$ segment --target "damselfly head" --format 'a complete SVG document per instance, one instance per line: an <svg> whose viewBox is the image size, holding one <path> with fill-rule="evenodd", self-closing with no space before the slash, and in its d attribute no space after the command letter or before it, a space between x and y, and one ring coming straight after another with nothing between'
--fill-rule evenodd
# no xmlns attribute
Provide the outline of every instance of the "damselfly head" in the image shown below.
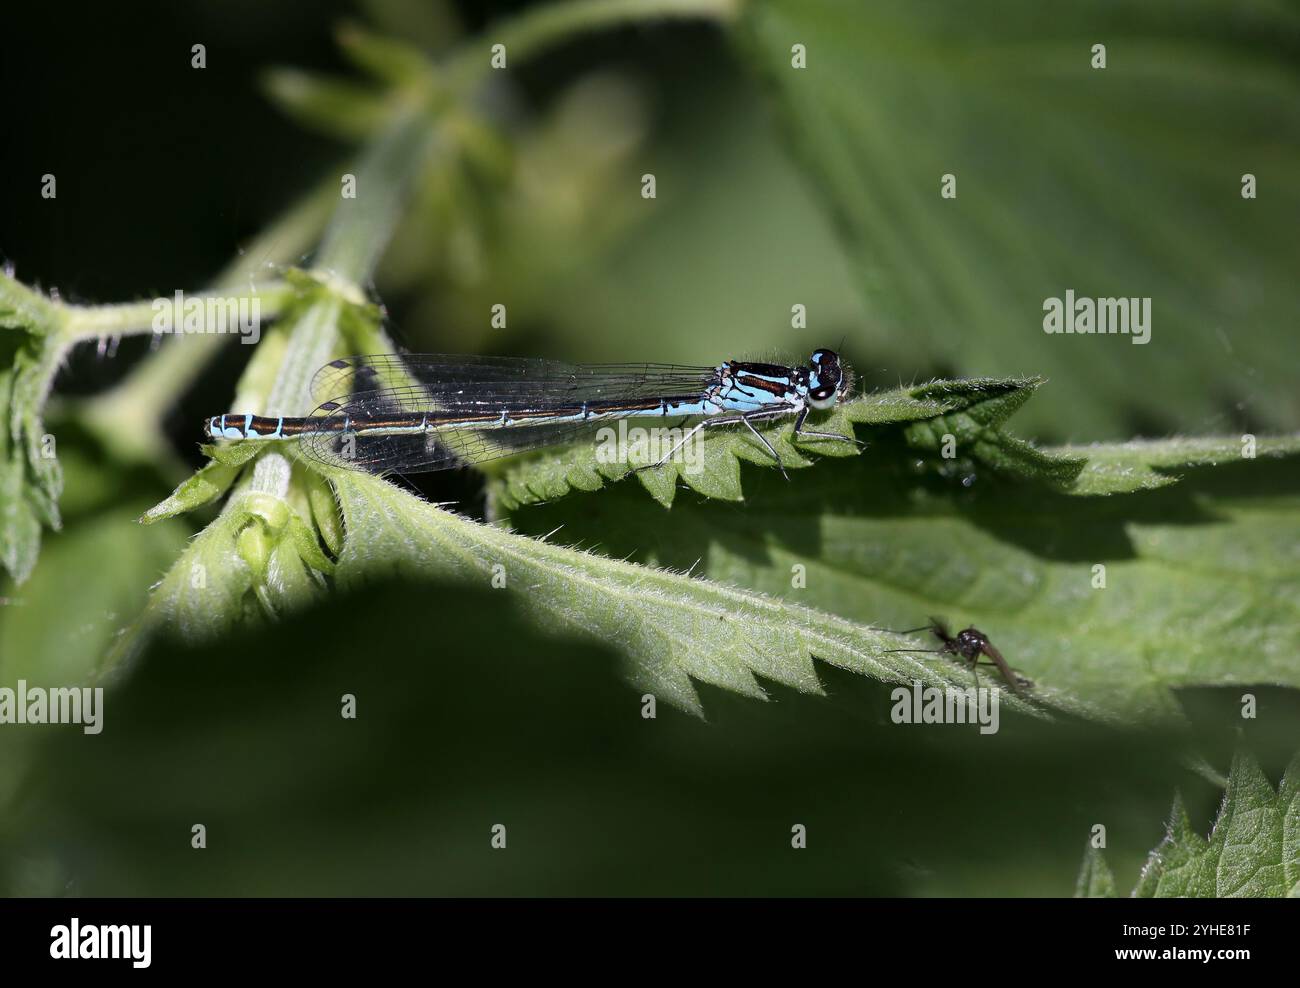
<svg viewBox="0 0 1300 988"><path fill-rule="evenodd" d="M817 349L810 355L808 371L808 402L813 409L822 410L830 408L847 390L848 379L836 352L828 349Z"/></svg>

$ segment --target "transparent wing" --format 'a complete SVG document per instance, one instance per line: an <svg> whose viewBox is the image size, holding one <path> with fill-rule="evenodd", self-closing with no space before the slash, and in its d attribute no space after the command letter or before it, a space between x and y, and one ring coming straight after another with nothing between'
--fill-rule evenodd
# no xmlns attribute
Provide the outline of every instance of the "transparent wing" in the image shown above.
<svg viewBox="0 0 1300 988"><path fill-rule="evenodd" d="M444 402L474 405L499 402L504 398L523 403L543 399L555 403L597 400L608 397L654 397L660 394L694 393L707 385L717 375L715 367L649 363L595 364L579 365L534 358L493 357L447 354L382 354L341 358L323 367L313 378L311 389L317 403L371 392L407 390L409 396L423 395L446 408Z"/></svg>
<svg viewBox="0 0 1300 988"><path fill-rule="evenodd" d="M312 392L323 403L311 414L320 424L301 437L300 450L323 463L377 472L417 473L479 463L540 448L594 438L601 427L621 419L656 415L660 398L693 400L718 379L717 367L662 364L569 364L541 359L452 355L392 354L340 358L320 370L312 381ZM359 423L417 418L426 414L477 417L493 424L504 412L511 423L480 428L431 425L426 431L365 435L354 430ZM772 410L771 396L730 394L726 403L702 414ZM584 405L602 414L596 421L565 421L562 416L580 411Z"/></svg>
<svg viewBox="0 0 1300 988"><path fill-rule="evenodd" d="M421 432L370 435L340 431L344 414L354 418L360 409L354 406L343 406L338 411L319 417L320 429L304 433L298 448L312 458L330 465L364 470L375 473L412 473L429 472L483 462L534 450L586 440L594 442L600 429L637 414L631 411L613 414L598 422L552 422L533 425L519 424L497 429L431 429Z"/></svg>

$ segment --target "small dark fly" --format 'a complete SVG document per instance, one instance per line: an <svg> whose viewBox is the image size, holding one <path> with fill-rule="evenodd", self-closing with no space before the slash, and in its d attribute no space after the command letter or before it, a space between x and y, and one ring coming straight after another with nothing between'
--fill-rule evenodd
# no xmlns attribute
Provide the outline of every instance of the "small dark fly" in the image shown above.
<svg viewBox="0 0 1300 988"><path fill-rule="evenodd" d="M1019 692L1033 686L1032 681L1014 671L984 633L971 625L954 635L949 632L945 623L940 619L932 617L929 624L917 628L898 631L880 628L872 629L902 635L928 631L941 641L940 649L890 649L889 652L900 652L948 654L968 662L978 681L976 666L980 664L996 666L1003 678L1014 691Z"/></svg>

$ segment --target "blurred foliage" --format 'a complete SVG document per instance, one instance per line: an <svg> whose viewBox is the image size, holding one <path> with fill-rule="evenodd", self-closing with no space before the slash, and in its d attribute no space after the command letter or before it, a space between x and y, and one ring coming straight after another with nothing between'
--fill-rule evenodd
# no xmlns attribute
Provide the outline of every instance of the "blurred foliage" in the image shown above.
<svg viewBox="0 0 1300 988"><path fill-rule="evenodd" d="M57 530L61 524L58 502L63 486L62 472L42 419L42 408L65 347L59 337L62 321L58 307L42 295L16 282L8 269L0 274L0 578L7 574L20 583L28 577L37 561L43 528Z"/></svg>
<svg viewBox="0 0 1300 988"><path fill-rule="evenodd" d="M151 586L180 553L190 532L183 522L173 520L144 531L136 520L161 485L156 470L138 466L128 469L107 457L95 441L57 413L52 424L60 436L59 459L68 486L62 501L64 528L48 536L39 563L29 580L18 586L10 577L0 577L0 686L12 689L20 679L40 688L88 684L124 626L143 610ZM29 768L29 759L42 739L40 729L0 724L0 819L8 812L13 791Z"/></svg>
<svg viewBox="0 0 1300 988"><path fill-rule="evenodd" d="M1158 834L1170 785L1181 786L1199 826L1207 825L1218 788L1178 766L1182 742L1168 735L1005 717L999 734L981 737L972 727L901 728L889 722L890 692L878 684L819 665L827 696L801 696L772 683L766 705L707 688L708 724L659 706L655 720L642 718L643 700L620 684L609 654L570 639L538 637L499 593L404 581L375 586L267 628L239 633L200 649L161 641L143 657L131 678L107 694L103 734L87 738L74 727L50 730L16 808L0 819L0 879L10 891L174 895L453 894L1070 894L1080 836L1104 822L1117 873L1130 882ZM1289 755L1268 718L1249 727L1270 772ZM808 849L791 849L791 826L808 827ZM507 826L507 849L491 849L491 826ZM206 826L206 850L191 850L191 827ZM356 720L341 718L343 694L356 696ZM1206 756L1225 765L1231 745L1214 744ZM1223 698L1210 719L1223 720L1233 701Z"/></svg>
<svg viewBox="0 0 1300 988"><path fill-rule="evenodd" d="M153 585L183 549L190 531L182 522L172 521L145 529L137 523L140 513L148 506L161 480L153 469L138 466L127 470L104 454L91 437L60 417L56 422L61 437L59 457L68 485L63 504L66 527L51 536L31 579L19 586L9 579L0 584L4 605L0 610L0 684L9 685L22 677L34 685L59 685L89 682L121 628L140 612Z"/></svg>
<svg viewBox="0 0 1300 988"><path fill-rule="evenodd" d="M1057 5L1011 0L976 5L892 0L865 5L844 0L756 0L746 5L739 33L752 66L761 67L789 133L786 145L814 178L854 259L869 318L904 345L905 368L933 360L964 374L1044 375L1058 384L1055 395L1026 414L1028 431L1088 440L1127 434L1136 423L1155 430L1221 431L1243 421L1275 429L1300 428L1294 275L1300 256L1293 226L1300 211L1300 80L1293 69L1300 50L1300 12L1292 3L1159 0L1138 5L1115 0ZM1068 290L1090 297L1151 296L1152 342L1135 347L1127 337L1052 336L1042 332L1043 302ZM1242 178L1247 172L1258 179L1259 199L1242 198ZM957 198L939 196L944 174L957 176ZM790 67L795 43L807 49L807 69ZM1106 45L1106 68L1091 68L1094 44Z"/></svg>
<svg viewBox="0 0 1300 988"><path fill-rule="evenodd" d="M542 352L585 360L658 360L711 364L728 354L793 359L847 337L850 351L875 359L891 345L877 326L864 322L847 266L823 213L767 127L754 93L735 77L699 82L689 99L674 91L648 93L644 81L605 72L579 81L549 116L552 130L527 138L516 159L517 191L508 192L514 207L457 247L419 249L439 235L428 212L416 213L400 231L378 281L402 319L404 342L416 349L455 352ZM872 383L912 379L927 368L862 364ZM439 292L420 278L445 279L443 262L459 256L476 259ZM810 330L795 332L790 329L791 305L807 305ZM509 312L508 330L491 329L490 305L500 302ZM647 172L657 176L657 199L640 199L640 177ZM721 53L705 51L698 58L729 65ZM603 121L599 140L589 134L596 119ZM587 118L585 128L577 127L576 110ZM686 64L688 78L701 74ZM390 282L388 268L402 275Z"/></svg>

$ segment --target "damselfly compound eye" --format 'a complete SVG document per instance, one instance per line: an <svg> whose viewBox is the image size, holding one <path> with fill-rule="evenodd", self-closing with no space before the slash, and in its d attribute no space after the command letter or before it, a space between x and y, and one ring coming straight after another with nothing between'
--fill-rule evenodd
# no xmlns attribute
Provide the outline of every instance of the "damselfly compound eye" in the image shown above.
<svg viewBox="0 0 1300 988"><path fill-rule="evenodd" d="M810 404L814 409L823 410L830 408L835 404L837 397L838 383L833 386L829 384L810 390L808 398Z"/></svg>
<svg viewBox="0 0 1300 988"><path fill-rule="evenodd" d="M824 410L833 406L837 399L844 380L844 376L837 352L827 349L818 349L811 354L809 365L809 382L808 403L814 410Z"/></svg>

